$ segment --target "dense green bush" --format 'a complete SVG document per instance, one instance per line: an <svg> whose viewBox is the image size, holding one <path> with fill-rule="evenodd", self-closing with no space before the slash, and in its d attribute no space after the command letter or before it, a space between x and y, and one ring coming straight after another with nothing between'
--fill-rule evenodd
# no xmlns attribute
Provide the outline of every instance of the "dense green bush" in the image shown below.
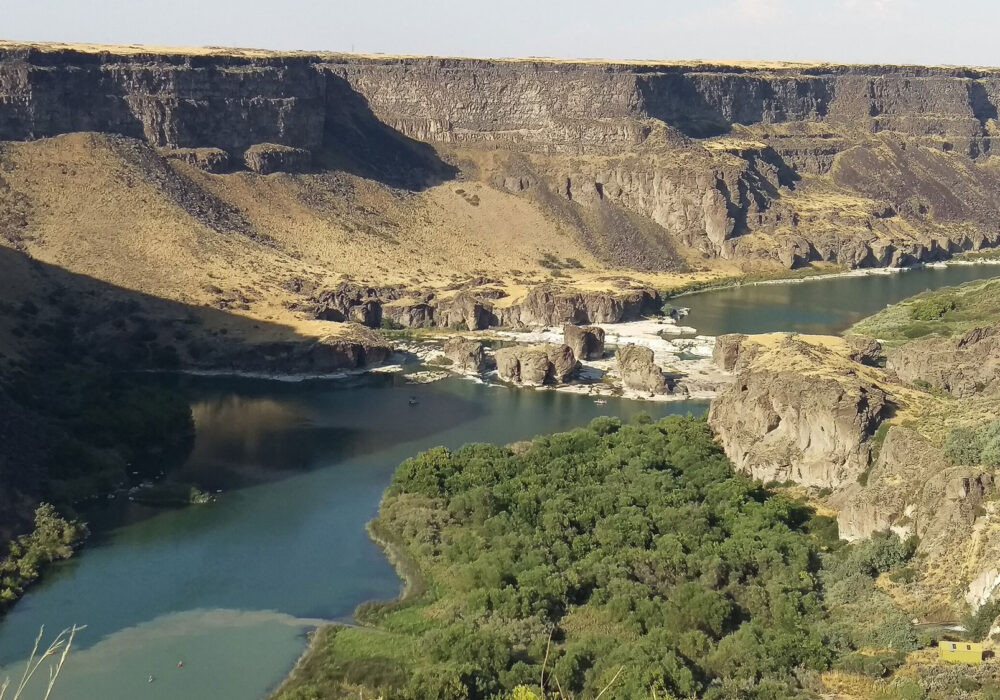
<svg viewBox="0 0 1000 700"><path fill-rule="evenodd" d="M910 307L910 314L913 319L919 321L932 321L940 318L950 311L954 310L957 305L956 299L952 296L944 295L938 295L914 302Z"/></svg>
<svg viewBox="0 0 1000 700"><path fill-rule="evenodd" d="M29 584L38 578L42 568L53 561L68 558L72 553L74 547L87 532L82 524L65 520L58 514L53 506L43 503L35 510L33 530L10 543L7 557L0 562L0 608L5 607L15 601Z"/></svg>
<svg viewBox="0 0 1000 700"><path fill-rule="evenodd" d="M994 468L1000 467L1000 419L978 427L968 426L962 426L951 429L946 435L944 443L944 451L946 456L951 463L957 465L982 465Z"/></svg>
<svg viewBox="0 0 1000 700"><path fill-rule="evenodd" d="M617 419L595 419L588 428L535 439L527 450L475 444L454 452L436 447L401 464L382 504L377 525L405 547L429 581L424 605L433 609L420 625L412 623L413 607L403 610L420 661L396 661L406 685L368 684L394 697L490 698L527 684L537 687L542 671L566 693L592 698L611 682L605 698L664 696L719 698L786 698L799 693L796 669L824 670L861 645L900 650L912 649L916 641L909 623L873 585L872 577L903 565L913 553L913 545L885 533L860 546L837 548L835 523L733 471L703 420L675 417L623 426ZM378 619L381 627L393 628L391 613ZM844 618L830 614L833 607L844 607Z"/></svg>
<svg viewBox="0 0 1000 700"><path fill-rule="evenodd" d="M945 437L944 446L945 455L952 464L963 465L974 465L979 464L983 446L981 431L973 427L963 426L949 430Z"/></svg>

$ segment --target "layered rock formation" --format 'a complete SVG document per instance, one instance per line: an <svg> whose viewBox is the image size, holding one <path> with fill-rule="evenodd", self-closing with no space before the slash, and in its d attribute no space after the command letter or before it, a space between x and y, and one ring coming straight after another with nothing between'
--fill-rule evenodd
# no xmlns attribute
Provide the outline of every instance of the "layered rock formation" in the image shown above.
<svg viewBox="0 0 1000 700"><path fill-rule="evenodd" d="M567 345L544 344L535 346L513 346L499 349L495 352L498 374L501 379L517 384L536 387L552 383L563 383L570 379L577 370L578 364L571 349Z"/></svg>
<svg viewBox="0 0 1000 700"><path fill-rule="evenodd" d="M887 394L878 386L846 365L846 348L830 349L843 342L833 338L817 341L784 334L770 336L723 338L717 352L725 368L735 372L735 381L712 402L708 420L735 467L765 482L793 481L809 486L837 488L853 481L870 466L873 434L889 408Z"/></svg>
<svg viewBox="0 0 1000 700"><path fill-rule="evenodd" d="M678 245L711 257L765 259L791 266L824 259L848 266L903 265L996 244L1000 175L984 164L997 124L1000 71L892 66L656 64L408 58L209 51L158 53L132 49L99 51L6 44L0 46L0 140L25 140L78 131L99 131L140 138L214 171L244 163L255 172L334 167L414 188L456 172L418 141L432 143L451 161L477 163L469 172L496 187L526 198L564 223L596 257L616 266L660 269L678 264ZM221 149L230 163L193 155L191 149Z"/></svg>

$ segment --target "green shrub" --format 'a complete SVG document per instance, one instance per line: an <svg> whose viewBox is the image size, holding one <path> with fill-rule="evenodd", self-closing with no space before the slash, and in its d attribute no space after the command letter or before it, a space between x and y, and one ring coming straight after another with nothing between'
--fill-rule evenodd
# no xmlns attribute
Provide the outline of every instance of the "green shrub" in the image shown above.
<svg viewBox="0 0 1000 700"><path fill-rule="evenodd" d="M837 661L836 668L845 672L869 676L875 678L883 678L889 675L904 663L907 654L901 652L882 652L875 654L865 654L854 652Z"/></svg>
<svg viewBox="0 0 1000 700"><path fill-rule="evenodd" d="M946 435L944 443L944 451L946 456L951 463L957 465L983 465L992 468L1000 467L1000 419L979 427L962 426L951 429Z"/></svg>
<svg viewBox="0 0 1000 700"><path fill-rule="evenodd" d="M944 452L947 459L954 465L976 465L980 463L983 446L983 437L980 430L966 426L949 429L944 441Z"/></svg>
<svg viewBox="0 0 1000 700"><path fill-rule="evenodd" d="M910 305L910 315L913 320L922 321L933 321L939 319L947 313L955 309L957 305L956 299L952 296L946 295L940 295L917 301Z"/></svg>
<svg viewBox="0 0 1000 700"><path fill-rule="evenodd" d="M31 532L18 538L9 545L8 555L0 564L0 605L8 605L18 598L26 586L38 578L42 569L51 562L70 557L74 548L86 534L86 529L80 522L64 520L51 504L42 503L35 511L33 528Z"/></svg>
<svg viewBox="0 0 1000 700"><path fill-rule="evenodd" d="M975 613L970 613L963 618L962 624L966 628L968 636L974 641L981 641L985 639L989 632L994 622L1000 614L1000 599L994 599L984 603L977 609Z"/></svg>

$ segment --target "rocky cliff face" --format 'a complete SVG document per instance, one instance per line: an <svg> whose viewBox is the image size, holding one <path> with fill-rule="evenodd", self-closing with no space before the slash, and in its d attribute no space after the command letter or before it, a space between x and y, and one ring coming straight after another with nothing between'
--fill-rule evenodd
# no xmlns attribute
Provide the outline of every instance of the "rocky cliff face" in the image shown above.
<svg viewBox="0 0 1000 700"><path fill-rule="evenodd" d="M914 430L901 426L893 426L887 433L877 459L864 485L854 484L837 495L832 502L839 507L838 522L841 537L848 540L864 538L877 531L893 530L903 538L913 535L920 537L924 550L933 551L946 547L956 532L962 532L971 527L983 502L992 489L993 479L989 471L980 468L949 465L941 450Z"/></svg>
<svg viewBox="0 0 1000 700"><path fill-rule="evenodd" d="M996 560L1000 550L995 474L987 467L952 464L940 446L950 426L967 424L972 417L996 414L996 398L975 392L942 399L941 393L917 390L900 382L893 369L871 366L882 353L878 344L857 336L847 339L773 334L763 336L723 335L716 343L714 361L735 376L733 384L713 401L708 420L735 465L762 481L792 482L814 488L814 495L836 511L840 537L849 540L865 539L876 532L891 531L903 538L917 536L916 580L904 587L906 595L920 615L975 608L996 594L1000 581ZM888 351L890 358L905 349L909 366L922 368L921 376L941 376L948 364L941 353L961 354L962 348L990 341L990 330L976 329L955 340L914 341ZM974 361L958 357L955 377L966 378ZM953 377L939 388L966 385Z"/></svg>
<svg viewBox="0 0 1000 700"><path fill-rule="evenodd" d="M891 350L887 354L887 367L896 372L900 379L909 383L922 382L960 398L966 398L982 393L995 394L1000 387L1000 326L990 326L971 330L958 339L931 339L912 342Z"/></svg>
<svg viewBox="0 0 1000 700"><path fill-rule="evenodd" d="M870 465L872 437L888 409L888 398L883 390L855 372L840 370L841 360L837 354L822 343L807 342L789 334L752 338L723 338L717 356L724 359L723 367L732 370L736 380L713 401L709 414L709 422L729 457L737 468L765 482L793 481L808 486L837 488L851 482ZM834 344L839 339L826 339Z"/></svg>
<svg viewBox="0 0 1000 700"><path fill-rule="evenodd" d="M762 68L705 64L630 64L266 54L262 52L194 52L90 51L7 44L0 46L0 140L27 140L76 131L112 132L141 139L213 171L243 167L256 171L340 168L406 187L419 187L456 173L425 142L481 180L524 197L568 223L594 254L615 265L656 268L676 264L678 245L710 257L769 259L791 266L822 259L850 266L903 265L997 243L994 221L1000 214L1000 174L983 164L997 126L1000 71L890 66L791 65ZM889 168L900 177L882 177Z"/></svg>

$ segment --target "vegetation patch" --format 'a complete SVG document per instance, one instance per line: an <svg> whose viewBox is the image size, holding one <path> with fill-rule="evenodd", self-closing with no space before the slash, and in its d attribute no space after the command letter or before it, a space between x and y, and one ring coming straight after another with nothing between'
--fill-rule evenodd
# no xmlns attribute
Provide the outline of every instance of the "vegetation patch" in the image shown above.
<svg viewBox="0 0 1000 700"><path fill-rule="evenodd" d="M982 465L993 468L1000 467L1000 419L978 426L957 426L950 429L945 435L944 446L945 455L952 464L973 466Z"/></svg>
<svg viewBox="0 0 1000 700"><path fill-rule="evenodd" d="M68 521L61 517L52 505L43 503L35 511L33 528L31 532L18 538L9 545L7 557L0 562L0 609L4 609L15 601L29 584L35 581L44 567L52 562L70 557L74 549L86 535L86 529L83 524L76 521Z"/></svg>
<svg viewBox="0 0 1000 700"><path fill-rule="evenodd" d="M903 344L914 339L932 336L955 338L974 328L990 325L1000 316L1000 279L993 278L926 292L889 307L876 314L861 321L850 329L847 333L879 339L890 346Z"/></svg>
<svg viewBox="0 0 1000 700"><path fill-rule="evenodd" d="M357 617L368 627L323 632L297 671L276 697L286 699L351 695L421 698L597 697L781 698L800 696L802 674L830 669L865 647L886 652L872 675L885 675L899 654L914 649L917 639L909 622L874 585L874 577L905 565L914 547L885 532L860 545L840 546L833 521L734 472L703 420L673 417L624 425L616 419L596 419L587 428L540 438L516 449L474 444L454 452L438 447L405 462L398 468L372 529L407 575L409 593L398 603L363 606Z"/></svg>

